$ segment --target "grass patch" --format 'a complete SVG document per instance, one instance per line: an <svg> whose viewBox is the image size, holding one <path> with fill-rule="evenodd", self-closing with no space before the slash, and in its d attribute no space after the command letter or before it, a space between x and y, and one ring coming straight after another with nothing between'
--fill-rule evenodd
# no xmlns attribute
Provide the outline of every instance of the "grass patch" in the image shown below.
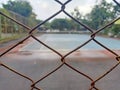
<svg viewBox="0 0 120 90"><path fill-rule="evenodd" d="M20 39L20 38L25 36L25 34L19 35L20 34L15 34L15 35L7 37L1 38L0 39L0 44L3 43L5 43L13 40Z"/></svg>

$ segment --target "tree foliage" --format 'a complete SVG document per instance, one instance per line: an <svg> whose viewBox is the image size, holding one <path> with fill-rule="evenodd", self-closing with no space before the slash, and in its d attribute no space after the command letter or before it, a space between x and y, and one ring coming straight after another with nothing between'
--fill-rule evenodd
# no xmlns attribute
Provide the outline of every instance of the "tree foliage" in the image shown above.
<svg viewBox="0 0 120 90"><path fill-rule="evenodd" d="M15 12L23 16L28 17L30 16L32 12L32 8L29 2L22 0L17 0L13 1L9 0L7 4L3 4L3 7L8 10Z"/></svg>
<svg viewBox="0 0 120 90"><path fill-rule="evenodd" d="M94 29L97 29L104 25L104 24L108 22L114 18L113 8L113 4L112 3L108 3L104 0L102 0L100 4L99 5L95 5L90 14L89 15L89 19L91 20L88 20L92 23L91 24L90 26Z"/></svg>
<svg viewBox="0 0 120 90"><path fill-rule="evenodd" d="M115 5L114 8L114 16L117 17L120 15L120 7L117 5Z"/></svg>
<svg viewBox="0 0 120 90"><path fill-rule="evenodd" d="M56 29L62 30L69 29L70 29L70 22L66 19L62 19L58 18L60 19L54 19L51 23L51 28Z"/></svg>
<svg viewBox="0 0 120 90"><path fill-rule="evenodd" d="M82 15L77 7L76 7L72 13L71 13L73 17L77 20L81 20L82 16Z"/></svg>

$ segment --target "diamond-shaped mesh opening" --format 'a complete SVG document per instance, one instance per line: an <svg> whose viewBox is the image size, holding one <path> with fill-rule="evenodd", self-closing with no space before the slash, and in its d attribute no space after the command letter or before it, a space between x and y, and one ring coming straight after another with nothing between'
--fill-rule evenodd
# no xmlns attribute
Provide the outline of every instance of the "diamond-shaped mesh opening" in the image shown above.
<svg viewBox="0 0 120 90"><path fill-rule="evenodd" d="M77 90L77 88L79 88L87 90L89 87L90 80L87 79L83 76L79 74L73 70L72 70L68 67L66 66L64 66L62 67L53 74L52 74L47 78L43 80L39 83L36 85L36 86L40 87L45 90L56 90L60 89L64 90L68 89L73 90L71 89ZM59 79L60 78L62 79Z"/></svg>
<svg viewBox="0 0 120 90"><path fill-rule="evenodd" d="M98 33L103 31L108 27L110 26L118 20L119 20L119 17L118 17L110 22L106 23L108 24L103 25L95 31L89 26L79 20L75 18L67 11L66 6L73 0L69 0L63 1L55 0L56 3L62 7L51 16L38 24L37 23L32 24L30 28L29 26L26 22L22 22L21 19L13 19L13 17L5 15L4 12L0 12L0 15L4 18L6 18L8 19L8 23L16 23L14 27L15 28L20 27L27 32L27 31L30 33L27 33L26 37L21 40L14 45L13 45L8 49L2 52L2 54L0 54L1 61L0 63L1 67L3 67L8 70L19 76L20 76L27 81L29 81L32 83L28 86L32 89L29 90L41 90L42 88L42 86L40 85L38 86L41 82L42 81L49 79L49 76L54 75L56 76L55 73L59 72L60 69L65 68L69 68L69 70L65 70L66 72L69 71L69 72L74 71L81 76L81 75L88 80L89 80L89 87L87 84L87 86L83 83L81 83L85 85L82 86L85 86L85 89L94 90L104 89L101 87L100 89L99 85L97 85L95 84L100 82L99 81L104 79L107 75L109 78L108 74L111 73L119 66L120 62L120 57L119 53L117 53L110 48L108 47L100 41L96 39L96 37L98 34ZM22 72L16 69L13 69L14 66L10 66L2 60L4 56L25 41L29 40L31 38L37 41L36 43L40 44L40 45L44 46L43 49L46 48L52 52L55 53L52 55L45 56L49 59L49 57L53 57L55 55L58 57L53 59L55 60L57 59L60 64L55 66L52 70L50 70L41 77L39 79L35 80L30 76L28 74L28 76L23 73L20 73ZM90 32L89 37L89 38L82 43L79 44L78 47L73 48L73 49L68 52L64 54L60 52L53 47L51 46L55 46L53 44L49 46L50 42L46 43L46 42L40 40L36 35L37 29L41 28L42 26L43 25L61 13L63 13L68 17L79 25L83 27ZM80 70L76 67L70 63L69 64L69 60L71 58L73 60L70 60L71 61L74 63L74 57L72 56L70 55L74 54L78 55L84 46L89 45L89 43L93 42L93 41L98 45L103 48L107 51L114 55L114 60L115 60L118 62L114 64L107 70L105 70L105 73L101 73L101 75L96 78L94 78L83 70ZM67 88L67 89L71 89L71 86L78 86L74 85L73 84L76 84L72 82L72 84L70 83L67 84L71 85L69 87L63 88L63 90ZM28 58L31 54L30 52L26 52L22 51L19 53L23 54L21 53L28 55ZM44 89L48 90L52 90L57 89L53 86L52 88L52 86ZM115 1L117 0L112 0L119 6L120 6L119 2ZM74 79L74 75L69 78L70 82L73 78ZM78 58L75 60L80 60L82 59L83 61L87 59ZM32 62L36 65L37 61L35 62L36 61ZM1 25L3 29L3 27L6 27L2 25L3 23ZM100 64L98 61L97 65L98 64ZM64 80L61 82L65 82ZM63 44L65 43L60 42ZM39 53L40 55L42 54L40 53ZM23 56L24 58L26 57L24 56ZM71 56L71 57L69 58L69 56ZM44 60L44 58L41 59ZM101 64L101 65L105 65L103 64ZM86 66L85 64L84 68ZM61 72L60 72L60 73L64 74ZM10 56L5 56L8 57ZM91 63L92 64L95 62ZM65 79L64 75L63 76ZM4 20L6 19L2 19ZM41 57L43 57L42 55ZM39 59L38 57L37 59ZM75 63L77 63L76 61ZM95 66L94 68L96 68ZM72 74L71 72L70 74ZM53 78L55 78L54 76ZM59 78L58 76L57 78ZM75 79L77 79L76 77ZM57 84L56 82L55 84ZM79 52L76 52L77 51ZM35 61L35 58L34 59ZM53 81L49 80L52 81L50 83ZM59 86L59 83L58 84ZM44 88L44 85L43 86Z"/></svg>
<svg viewBox="0 0 120 90"><path fill-rule="evenodd" d="M19 89L26 90L30 90L31 87L28 85L32 83L28 80L24 78L20 78L22 77L18 75L3 67L2 66L0 70L1 74L0 76L1 80L0 84L2 89L9 90L21 90ZM6 85L7 83L7 87Z"/></svg>

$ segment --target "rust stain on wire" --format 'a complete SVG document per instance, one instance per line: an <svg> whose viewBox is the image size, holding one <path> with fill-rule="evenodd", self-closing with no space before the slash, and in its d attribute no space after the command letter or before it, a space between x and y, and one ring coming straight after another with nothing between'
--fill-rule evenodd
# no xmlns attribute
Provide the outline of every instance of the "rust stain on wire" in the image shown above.
<svg viewBox="0 0 120 90"><path fill-rule="evenodd" d="M59 57L60 55L61 64L52 71L45 75L41 78L39 80L35 81L29 77L20 73L17 71L13 69L7 65L2 63L2 61L0 61L0 67L3 67L14 73L31 82L31 86L30 84L31 89L29 90L34 90L34 89L38 90L42 90L41 88L36 86L37 84L43 80L48 77L55 72L65 65L71 69L72 70L90 80L90 86L89 90L100 90L95 86L96 82L97 82L102 79L110 73L119 65L120 65L120 56L109 48L104 45L97 40L95 38L98 33L108 27L115 23L116 21L120 19L120 17L117 18L106 25L97 30L96 31L91 28L85 24L77 20L72 16L64 9L66 9L66 5L72 1L73 0L68 0L64 3L62 3L62 2L58 0L53 0L56 2L61 5L61 9L57 12L51 16L47 19L37 25L32 28L31 28L27 26L22 23L19 22L19 21L12 18L8 16L1 12L0 11L0 15L1 15L7 18L21 26L27 29L28 30L29 30L28 36L19 42L17 43L13 46L4 52L0 55L0 58L6 54L10 51L12 50L23 42L30 38L31 37L41 44L49 49L53 52L57 54ZM36 38L37 37L32 34L33 30L34 31L39 27L47 22L56 16L62 12L72 19L80 25L81 25L85 28L91 32L91 36L90 39L85 42L77 47L73 50L72 50L65 55L63 55L59 52L53 48L52 48L48 45ZM66 62L66 57L73 53L77 50L82 48L82 47L86 45L90 42L93 41L95 42L102 47L114 55L115 55L117 62L116 64L107 71L100 76L96 79L95 80L93 79L88 75L78 70L71 65ZM119 7L120 5L116 0L113 0Z"/></svg>

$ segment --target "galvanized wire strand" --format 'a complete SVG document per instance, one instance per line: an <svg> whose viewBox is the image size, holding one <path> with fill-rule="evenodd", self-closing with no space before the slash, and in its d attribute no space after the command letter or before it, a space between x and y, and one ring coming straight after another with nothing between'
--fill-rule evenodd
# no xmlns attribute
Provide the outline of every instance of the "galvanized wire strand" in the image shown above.
<svg viewBox="0 0 120 90"><path fill-rule="evenodd" d="M62 54L57 51L49 46L38 39L33 35L30 36L41 44L49 49L61 57L63 57Z"/></svg>
<svg viewBox="0 0 120 90"><path fill-rule="evenodd" d="M117 59L118 63L116 64L110 69L106 72L100 76L98 77L100 78L98 78L91 83L91 87L90 90L92 90L94 87L96 82L97 82L103 78L110 73L119 65L120 65L120 58L119 57L117 58L118 60ZM99 90L99 89L98 88L98 90Z"/></svg>
<svg viewBox="0 0 120 90"><path fill-rule="evenodd" d="M47 22L62 12L62 10L60 10L53 15L47 19L40 23L34 27L33 27L29 33L30 34L34 31L39 27Z"/></svg>
<svg viewBox="0 0 120 90"><path fill-rule="evenodd" d="M110 26L120 19L120 17L117 18L110 22L106 25L102 27L93 33L91 36L95 35L100 32L104 30L106 28Z"/></svg>
<svg viewBox="0 0 120 90"><path fill-rule="evenodd" d="M19 45L25 41L32 36L29 36L31 35L28 36L24 39L20 41L16 44L14 45L10 48L5 51L1 54L0 53L0 57L1 57L7 53L12 50Z"/></svg>
<svg viewBox="0 0 120 90"><path fill-rule="evenodd" d="M84 73L83 73L76 69L72 66L65 62L65 65L69 67L71 69L75 71L81 75L85 77L91 81L91 82L95 82L94 81L91 77ZM97 90L100 90L96 88L94 84L93 88Z"/></svg>
<svg viewBox="0 0 120 90"><path fill-rule="evenodd" d="M62 2L58 0L53 0L55 1L61 5L63 5L63 3Z"/></svg>
<svg viewBox="0 0 120 90"><path fill-rule="evenodd" d="M119 4L117 0L112 0L117 4L120 8L120 2Z"/></svg>
<svg viewBox="0 0 120 90"><path fill-rule="evenodd" d="M68 0L64 3L62 3L62 2L58 0L54 0L62 6L62 7L61 7L63 11L65 8L65 5L71 2L73 0ZM63 6L64 8L62 8Z"/></svg>
<svg viewBox="0 0 120 90"><path fill-rule="evenodd" d="M112 50L110 49L106 46L101 43L95 39L92 40L94 41L99 45L104 48L111 53L117 57L120 56Z"/></svg>
<svg viewBox="0 0 120 90"><path fill-rule="evenodd" d="M92 39L93 41L93 38L92 38L88 40L73 50L69 52L65 55L62 57L62 59L65 58L74 52L88 44Z"/></svg>
<svg viewBox="0 0 120 90"><path fill-rule="evenodd" d="M72 16L64 10L63 12L73 20L79 24L84 27L92 33L94 32L94 30L85 24L79 21Z"/></svg>
<svg viewBox="0 0 120 90"><path fill-rule="evenodd" d="M13 69L2 63L0 65L11 71L20 76L28 80L33 84L34 82L32 79L24 75Z"/></svg>
<svg viewBox="0 0 120 90"><path fill-rule="evenodd" d="M35 85L43 80L55 72L59 69L65 64L67 66L71 69L82 75L87 78L91 81L93 82L94 80L87 75L81 72L70 65L65 62L63 63L58 67L51 72L46 75L39 80L37 81L32 85L30 86L32 87L36 86ZM95 85L94 88L96 88Z"/></svg>
<svg viewBox="0 0 120 90"><path fill-rule="evenodd" d="M34 86L34 89L39 90L44 90L37 87Z"/></svg>
<svg viewBox="0 0 120 90"><path fill-rule="evenodd" d="M110 73L119 65L120 65L120 62L118 63L109 70L100 76L98 77L100 78L98 78L94 81L91 83L91 86L89 90L93 90L93 87L95 90L95 83L99 81L103 78ZM96 88L96 90L100 90L98 89Z"/></svg>
<svg viewBox="0 0 120 90"><path fill-rule="evenodd" d="M103 74L101 76L91 83L91 87L90 90L92 90L94 87L96 82L97 82L103 78L110 73L119 65L120 65L120 59L118 59L118 63L112 67L112 68ZM99 89L98 88L98 90L99 90Z"/></svg>
<svg viewBox="0 0 120 90"><path fill-rule="evenodd" d="M29 33L30 34L36 29L50 20L59 14L65 9L65 5L71 1L72 0L67 0L69 1L66 1L61 9L62 10L60 10L47 19L40 23L34 27L32 29ZM61 2L59 1L57 0L57 2Z"/></svg>
<svg viewBox="0 0 120 90"><path fill-rule="evenodd" d="M65 65L69 67L71 69L84 76L90 80L90 81L94 81L92 78L85 74L76 69L67 63L65 61Z"/></svg>
<svg viewBox="0 0 120 90"><path fill-rule="evenodd" d="M64 65L64 61L62 64L52 71L46 75L41 78L41 79L37 81L33 84L30 86L32 87L36 86L35 85L43 80L58 70Z"/></svg>
<svg viewBox="0 0 120 90"><path fill-rule="evenodd" d="M105 73L103 74L97 79L93 82L91 83L96 83L97 82L103 78L108 74L114 70L119 64L120 66L120 61L109 70Z"/></svg>

